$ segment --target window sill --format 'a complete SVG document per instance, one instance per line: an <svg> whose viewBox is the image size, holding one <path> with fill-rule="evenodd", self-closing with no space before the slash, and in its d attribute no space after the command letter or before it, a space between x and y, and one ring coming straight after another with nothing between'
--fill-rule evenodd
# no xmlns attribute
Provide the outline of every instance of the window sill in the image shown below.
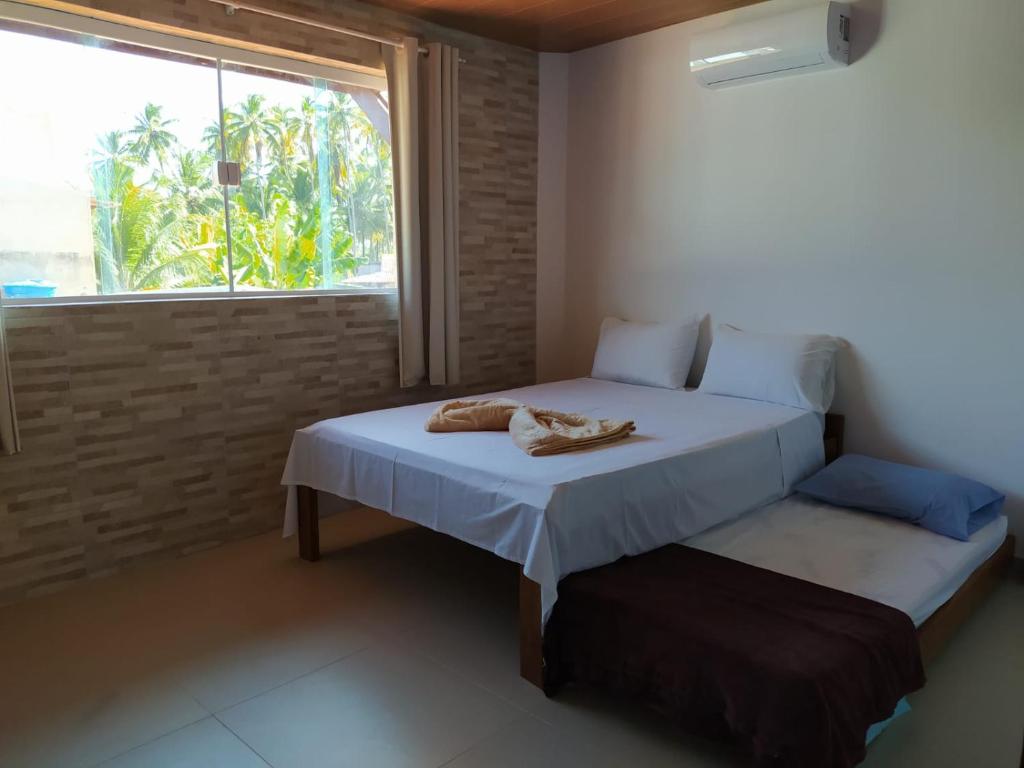
<svg viewBox="0 0 1024 768"><path fill-rule="evenodd" d="M285 299L307 297L374 296L393 296L397 294L397 289L332 289L293 291L277 291L207 292L197 291L185 293L168 292L164 293L113 295L101 296L81 296L26 298L3 298L4 309L56 306L82 306L166 302L221 301L229 301L255 299Z"/></svg>

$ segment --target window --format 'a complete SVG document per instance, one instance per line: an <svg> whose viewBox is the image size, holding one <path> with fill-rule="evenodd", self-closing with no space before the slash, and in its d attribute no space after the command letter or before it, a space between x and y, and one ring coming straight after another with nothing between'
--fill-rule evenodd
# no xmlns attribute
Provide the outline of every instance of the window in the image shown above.
<svg viewBox="0 0 1024 768"><path fill-rule="evenodd" d="M146 32L26 6L17 21L0 21L0 95L5 113L0 125L0 284L10 302L46 297L114 297L278 291L393 289L395 282L393 203L387 104L384 77Z"/></svg>

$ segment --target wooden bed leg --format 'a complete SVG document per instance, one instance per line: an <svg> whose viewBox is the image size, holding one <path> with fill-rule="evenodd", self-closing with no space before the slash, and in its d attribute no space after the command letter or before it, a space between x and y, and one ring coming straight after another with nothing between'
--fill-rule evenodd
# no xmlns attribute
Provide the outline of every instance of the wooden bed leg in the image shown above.
<svg viewBox="0 0 1024 768"><path fill-rule="evenodd" d="M319 524L317 492L313 489L305 486L297 486L299 555L303 559L311 562L319 560L320 556L319 539Z"/></svg>
<svg viewBox="0 0 1024 768"><path fill-rule="evenodd" d="M844 448L845 417L838 414L826 413L825 418L825 424L823 438L826 464L833 462L843 454Z"/></svg>
<svg viewBox="0 0 1024 768"><path fill-rule="evenodd" d="M528 578L521 570L519 584L519 633L520 675L529 682L543 690L544 686L542 632L541 618L542 614L540 585Z"/></svg>

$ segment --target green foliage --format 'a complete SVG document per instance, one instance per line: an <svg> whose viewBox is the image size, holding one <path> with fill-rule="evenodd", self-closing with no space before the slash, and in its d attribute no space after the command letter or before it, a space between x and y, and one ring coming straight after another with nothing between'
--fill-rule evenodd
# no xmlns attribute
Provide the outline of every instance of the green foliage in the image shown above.
<svg viewBox="0 0 1024 768"><path fill-rule="evenodd" d="M325 91L295 109L267 104L262 96L253 94L224 111L224 137L228 158L239 161L243 169L242 186L228 190L233 268L236 285L261 289L299 289L332 286L354 275L360 264L376 263L393 242L390 148L347 94ZM221 125L211 124L203 134L204 148L186 148L171 129L175 121L164 116L161 106L148 103L130 128L100 136L94 155L92 172L95 194L94 236L99 292L106 293L228 285L229 279L223 190L214 180L216 159L220 156Z"/></svg>
<svg viewBox="0 0 1024 768"><path fill-rule="evenodd" d="M109 157L93 165L93 181L98 200L93 221L96 267L100 280L100 292L138 291L184 287L190 277L202 271L207 254L216 245L197 237L187 237L188 228L181 225L189 219L183 216L177 201L167 199L154 188L137 184L134 178L135 168L129 160Z"/></svg>

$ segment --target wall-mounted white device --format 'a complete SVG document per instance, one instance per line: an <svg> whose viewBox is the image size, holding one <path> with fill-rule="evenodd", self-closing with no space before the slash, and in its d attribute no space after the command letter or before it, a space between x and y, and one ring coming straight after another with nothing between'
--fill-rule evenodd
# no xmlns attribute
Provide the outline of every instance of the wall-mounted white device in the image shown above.
<svg viewBox="0 0 1024 768"><path fill-rule="evenodd" d="M699 34L692 39L690 49L690 69L702 86L718 88L789 75L845 66L849 63L851 12L849 4L830 1L821 4Z"/></svg>

